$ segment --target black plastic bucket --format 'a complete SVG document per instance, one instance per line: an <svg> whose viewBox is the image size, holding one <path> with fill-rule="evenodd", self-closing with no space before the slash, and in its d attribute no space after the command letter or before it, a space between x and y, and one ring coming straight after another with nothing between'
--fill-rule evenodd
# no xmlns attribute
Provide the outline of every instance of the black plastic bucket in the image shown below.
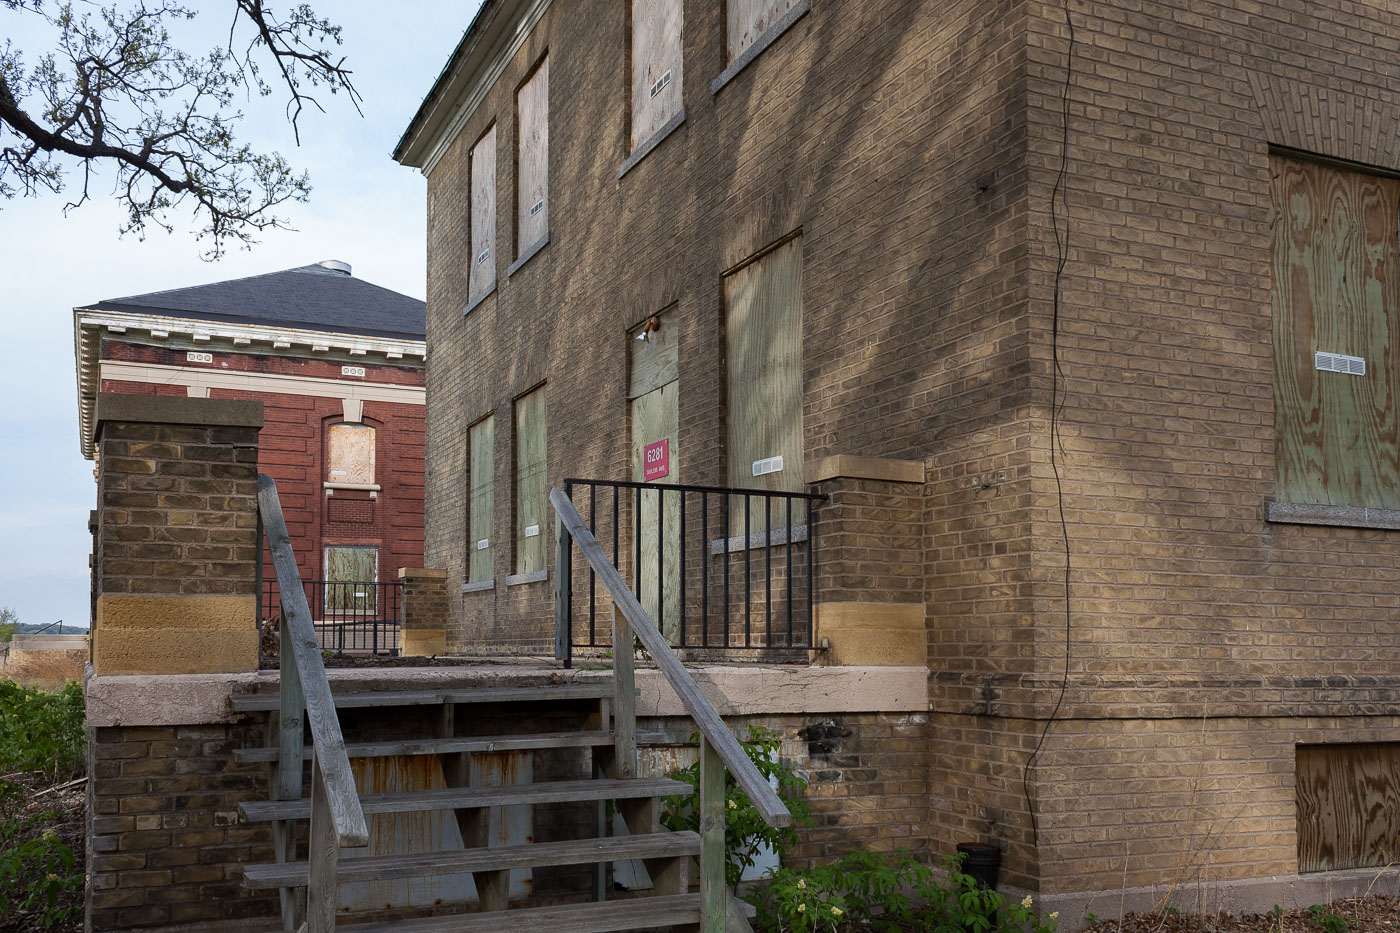
<svg viewBox="0 0 1400 933"><path fill-rule="evenodd" d="M963 857L961 869L963 873L972 877L983 886L996 891L1000 859L999 847L994 843L982 843L970 842L957 844L956 849Z"/></svg>

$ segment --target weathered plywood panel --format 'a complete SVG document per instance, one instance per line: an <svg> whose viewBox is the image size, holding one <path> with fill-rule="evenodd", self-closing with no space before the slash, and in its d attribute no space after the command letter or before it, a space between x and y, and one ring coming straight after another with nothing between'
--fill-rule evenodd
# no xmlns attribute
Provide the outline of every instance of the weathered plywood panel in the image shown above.
<svg viewBox="0 0 1400 933"><path fill-rule="evenodd" d="M325 552L325 588L324 609L327 616L342 614L367 615L375 612L377 589L372 585L377 579L377 549L372 547L326 547Z"/></svg>
<svg viewBox="0 0 1400 933"><path fill-rule="evenodd" d="M1298 746L1296 755L1297 825L1299 872L1382 866L1400 861L1400 743L1356 743Z"/></svg>
<svg viewBox="0 0 1400 933"><path fill-rule="evenodd" d="M523 252L543 238L549 230L548 171L549 136L548 119L549 97L549 61L547 55L517 93L518 156L517 253Z"/></svg>
<svg viewBox="0 0 1400 933"><path fill-rule="evenodd" d="M799 492L803 487L802 301L801 238L795 238L725 278L729 485L735 487ZM783 469L754 477L753 462L776 457L783 457ZM743 500L734 501L732 533L743 533ZM763 530L761 508L757 503L748 527L751 533Z"/></svg>
<svg viewBox="0 0 1400 933"><path fill-rule="evenodd" d="M494 124L472 149L470 162L471 172L470 238L471 250L468 260L469 270L469 299L474 300L489 290L496 280L496 129Z"/></svg>
<svg viewBox="0 0 1400 933"><path fill-rule="evenodd" d="M651 137L682 108L683 57L682 52L683 0L632 0L632 112L631 145L633 149Z"/></svg>
<svg viewBox="0 0 1400 933"><path fill-rule="evenodd" d="M331 425L327 432L327 481L332 483L371 484L375 483L375 450L376 430L365 425L344 423Z"/></svg>
<svg viewBox="0 0 1400 933"><path fill-rule="evenodd" d="M674 312L669 310L655 316L658 326L653 330L646 331L646 340L636 339L646 328L645 324L633 330L629 335L630 372L628 398L632 399L650 392L676 380L678 376L678 335Z"/></svg>
<svg viewBox="0 0 1400 933"><path fill-rule="evenodd" d="M797 4L798 0L727 0L728 54L729 61L735 60L767 30Z"/></svg>
<svg viewBox="0 0 1400 933"><path fill-rule="evenodd" d="M490 580L494 573L494 545L493 541L495 480L494 447L494 416L491 415L471 426L469 436L470 475L469 479L468 558L468 582Z"/></svg>
<svg viewBox="0 0 1400 933"><path fill-rule="evenodd" d="M654 493L643 490L640 494L641 524L641 554L638 599L660 628L664 636L674 644L679 640L681 604L679 587L681 550L679 495ZM669 468L667 476L653 480L651 485L670 485L679 482L678 419L678 383L674 380L633 400L631 404L632 450L632 481L645 481L644 449L648 445L663 440L669 441Z"/></svg>
<svg viewBox="0 0 1400 933"><path fill-rule="evenodd" d="M1400 328L1394 318L1400 311L1400 243L1396 222L1400 209L1400 181L1271 156L1272 304L1275 357L1276 495L1283 502L1400 509L1400 426L1396 403L1400 380ZM1317 371L1313 359L1317 350L1365 358L1365 376Z"/></svg>
<svg viewBox="0 0 1400 933"><path fill-rule="evenodd" d="M514 409L515 425L515 573L525 573L546 569L547 485L546 394L543 386L516 400Z"/></svg>

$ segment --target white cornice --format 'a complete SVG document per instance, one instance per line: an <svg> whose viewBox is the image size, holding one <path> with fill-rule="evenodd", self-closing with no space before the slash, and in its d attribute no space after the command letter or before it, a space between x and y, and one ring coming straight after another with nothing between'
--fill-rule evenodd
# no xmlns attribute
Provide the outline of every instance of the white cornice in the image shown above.
<svg viewBox="0 0 1400 933"><path fill-rule="evenodd" d="M463 129L550 6L551 0L506 0L492 22L485 25L481 38L468 50L461 63L450 77L437 105L429 111L415 141L407 148L401 161L411 166L420 159L424 176L432 172L452 142Z"/></svg>

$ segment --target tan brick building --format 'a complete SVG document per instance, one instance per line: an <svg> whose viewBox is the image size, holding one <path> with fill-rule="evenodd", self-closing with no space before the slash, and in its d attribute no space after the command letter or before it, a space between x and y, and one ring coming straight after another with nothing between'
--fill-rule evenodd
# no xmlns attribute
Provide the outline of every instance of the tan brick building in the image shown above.
<svg viewBox="0 0 1400 933"><path fill-rule="evenodd" d="M671 483L819 490L816 664L928 664L924 838L909 841L938 855L961 839L998 839L1008 881L1052 892L1251 879L1394 862L1397 815L1373 804L1400 781L1400 680L1395 673L1400 551L1399 347L1400 10L1381 0L1104 1L1065 9L1041 2L946 2L487 0L394 154L427 174L429 220L427 561L462 586L447 639L455 650L543 654L553 649L552 519L538 496L568 478L643 479L641 454L665 438ZM670 347L658 365L638 347Z"/></svg>

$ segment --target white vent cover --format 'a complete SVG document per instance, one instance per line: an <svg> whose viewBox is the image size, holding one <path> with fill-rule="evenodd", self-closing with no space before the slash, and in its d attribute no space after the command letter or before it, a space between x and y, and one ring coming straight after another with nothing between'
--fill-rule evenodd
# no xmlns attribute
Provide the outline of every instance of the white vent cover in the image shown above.
<svg viewBox="0 0 1400 933"><path fill-rule="evenodd" d="M366 369L362 366L342 365L341 370L342 376L351 376L364 377L366 374Z"/></svg>
<svg viewBox="0 0 1400 933"><path fill-rule="evenodd" d="M484 538L482 539L478 539L476 543L476 548L479 550L484 550L488 548L490 543L488 538Z"/></svg>
<svg viewBox="0 0 1400 933"><path fill-rule="evenodd" d="M208 352L187 351L187 362L212 363L212 354Z"/></svg>
<svg viewBox="0 0 1400 933"><path fill-rule="evenodd" d="M768 474L782 471L784 467L784 461L782 456L777 456L754 461L752 464L752 475L756 477Z"/></svg>
<svg viewBox="0 0 1400 933"><path fill-rule="evenodd" d="M482 264L490 257L490 251L489 247L481 252L476 258L476 264Z"/></svg>
<svg viewBox="0 0 1400 933"><path fill-rule="evenodd" d="M650 97L655 98L671 82L672 72L668 69L652 86L650 90Z"/></svg>
<svg viewBox="0 0 1400 933"><path fill-rule="evenodd" d="M1366 367L1365 358L1318 351L1314 353L1315 361L1315 369L1319 371L1342 373L1361 376L1365 375Z"/></svg>
<svg viewBox="0 0 1400 933"><path fill-rule="evenodd" d="M534 217L543 210L545 202L544 199L540 199L532 205L529 212L529 216Z"/></svg>
<svg viewBox="0 0 1400 933"><path fill-rule="evenodd" d="M529 537L538 536L540 533L540 528L538 524L526 526L524 530L524 536L528 538Z"/></svg>

